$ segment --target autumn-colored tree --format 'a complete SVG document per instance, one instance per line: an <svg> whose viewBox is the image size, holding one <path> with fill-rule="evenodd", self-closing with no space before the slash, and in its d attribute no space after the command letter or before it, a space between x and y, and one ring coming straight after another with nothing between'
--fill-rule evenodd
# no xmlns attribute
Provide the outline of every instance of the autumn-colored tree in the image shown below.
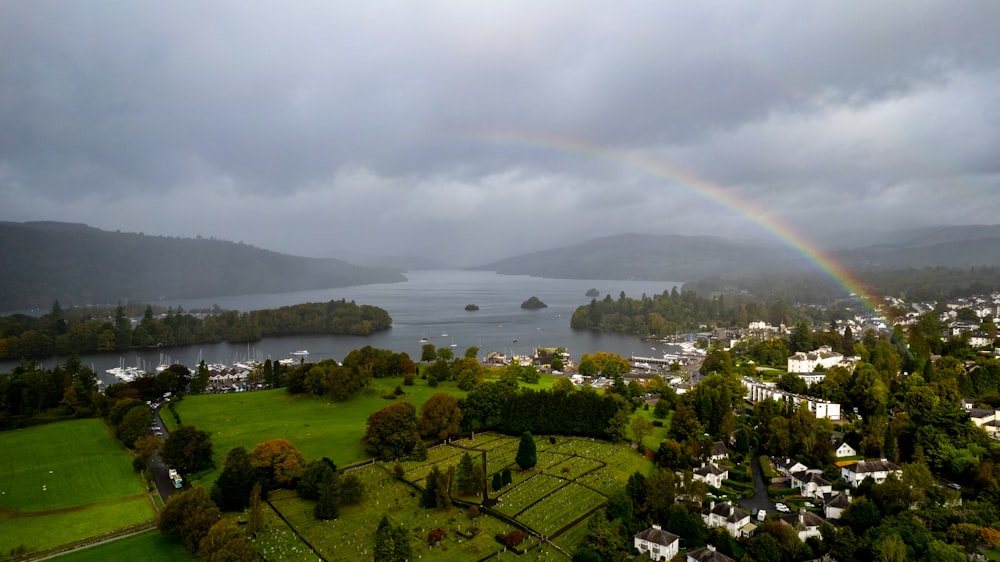
<svg viewBox="0 0 1000 562"><path fill-rule="evenodd" d="M255 543L251 542L244 531L234 519L224 518L219 520L210 527L206 535L199 543L198 555L201 560L213 562L221 562L253 560L260 559Z"/></svg>
<svg viewBox="0 0 1000 562"><path fill-rule="evenodd" d="M991 527L983 527L980 533L982 540L990 546L996 548L994 547L1000 546L1000 531Z"/></svg>
<svg viewBox="0 0 1000 562"><path fill-rule="evenodd" d="M148 465L149 461L154 455L158 453L163 444L163 439L158 436L148 434L142 436L135 440L134 446L136 451L136 455L141 459L144 465Z"/></svg>
<svg viewBox="0 0 1000 562"><path fill-rule="evenodd" d="M607 374L612 373L628 373L631 369L631 365L628 360L623 358L619 354L601 351L597 351L592 354L583 354L581 357L581 366L585 360L591 360L594 364L598 372Z"/></svg>
<svg viewBox="0 0 1000 562"><path fill-rule="evenodd" d="M250 464L262 470L271 486L289 488L294 485L297 479L302 477L305 465L303 455L288 440L279 438L266 441L259 444L250 452Z"/></svg>
<svg viewBox="0 0 1000 562"><path fill-rule="evenodd" d="M421 435L443 439L456 435L461 432L461 424L462 414L456 398L448 394L442 393L436 393L423 404L418 422L418 428Z"/></svg>
<svg viewBox="0 0 1000 562"><path fill-rule="evenodd" d="M416 410L414 406L407 402L396 402L371 414L367 420L367 427L365 435L361 438L361 443L365 450L369 454L381 460L391 460L403 458L412 451L418 440Z"/></svg>
<svg viewBox="0 0 1000 562"><path fill-rule="evenodd" d="M188 551L196 553L200 543L220 517L219 509L212 502L206 489L198 486L170 497L160 513L158 527L162 534L177 538Z"/></svg>

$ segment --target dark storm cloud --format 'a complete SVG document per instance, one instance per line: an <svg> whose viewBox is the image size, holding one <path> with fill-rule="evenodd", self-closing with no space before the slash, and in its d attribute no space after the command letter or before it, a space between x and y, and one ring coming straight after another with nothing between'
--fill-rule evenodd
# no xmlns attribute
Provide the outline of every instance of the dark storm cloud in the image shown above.
<svg viewBox="0 0 1000 562"><path fill-rule="evenodd" d="M684 169L773 211L776 220L830 230L877 216L886 224L996 222L989 210L999 198L995 153L1000 129L1000 4L992 2L628 2L613 6L595 2L334 2L76 2L16 1L0 4L0 191L6 220L71 219L106 228L186 235L213 235L296 253L320 254L358 244L386 253L436 253L471 262L486 254L510 254L596 235L628 231L685 232L718 230L721 216L734 229L748 221L687 184L639 170L613 155L596 156L550 139L577 139L607 152L636 154Z"/></svg>

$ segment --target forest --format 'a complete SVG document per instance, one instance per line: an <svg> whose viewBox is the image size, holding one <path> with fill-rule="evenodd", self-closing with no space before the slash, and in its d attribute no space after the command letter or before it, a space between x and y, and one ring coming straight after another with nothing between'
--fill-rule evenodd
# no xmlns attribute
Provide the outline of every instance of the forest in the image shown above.
<svg viewBox="0 0 1000 562"><path fill-rule="evenodd" d="M167 347L220 342L253 342L265 337L313 334L350 335L364 335L391 328L392 320L385 310L371 305L359 305L352 301L335 300L325 303L309 303L244 313L221 310L195 315L172 309L161 315L156 315L151 305L146 305L140 320L134 325L130 313L136 310L136 304L127 309L123 304L111 309L90 308L69 313L63 310L58 301L53 304L50 313L40 317L18 314L0 318L0 359L36 359L54 356L84 355L90 353L156 347Z"/></svg>

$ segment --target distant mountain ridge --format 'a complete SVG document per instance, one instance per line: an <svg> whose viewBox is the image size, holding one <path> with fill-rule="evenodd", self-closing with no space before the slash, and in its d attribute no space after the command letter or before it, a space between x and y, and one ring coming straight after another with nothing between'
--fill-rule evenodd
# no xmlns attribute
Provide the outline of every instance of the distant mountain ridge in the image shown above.
<svg viewBox="0 0 1000 562"><path fill-rule="evenodd" d="M474 267L478 270L494 270L499 273L556 278L587 279L636 279L683 282L710 277L734 278L780 273L792 273L815 268L811 261L790 246L768 241L736 240L707 236L626 234L593 239L574 245L529 253ZM1000 225L973 225L969 226L947 226L899 231L885 234L875 243L861 247L831 252L831 256L843 266L860 271L929 267L975 267L1000 265Z"/></svg>
<svg viewBox="0 0 1000 562"><path fill-rule="evenodd" d="M227 295L293 291L376 283L405 281L399 270L360 267L340 260L298 257L262 249L240 243L202 238L176 238L106 231L76 223L46 222L0 223L0 310L48 308L57 298L62 305L114 303L120 301L151 301L167 296L174 298L198 298Z"/></svg>

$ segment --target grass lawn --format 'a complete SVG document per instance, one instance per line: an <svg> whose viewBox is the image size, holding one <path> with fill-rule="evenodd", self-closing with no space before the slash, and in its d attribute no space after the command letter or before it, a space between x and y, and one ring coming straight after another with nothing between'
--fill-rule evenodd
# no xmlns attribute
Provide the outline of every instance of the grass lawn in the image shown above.
<svg viewBox="0 0 1000 562"><path fill-rule="evenodd" d="M289 394L283 389L241 393L188 396L175 405L183 423L211 432L217 469L204 474L196 482L210 488L224 463L226 455L231 448L242 446L250 450L259 443L274 438L286 438L309 460L329 457L341 468L370 459L360 444L368 415L394 402L381 397L384 392L391 392L401 381L397 378L387 379L373 379L370 388L349 400L337 402L325 397L316 397L306 394ZM401 387L406 393L399 399L413 403L418 408L435 393L442 391L462 398L466 394L451 383L442 383L436 388L427 386L426 381L418 380L416 385Z"/></svg>
<svg viewBox="0 0 1000 562"><path fill-rule="evenodd" d="M95 560L110 562L131 562L135 561L154 562L194 561L197 559L187 552L177 540L161 535L156 529L139 534L63 555L53 559L59 562L85 562Z"/></svg>
<svg viewBox="0 0 1000 562"><path fill-rule="evenodd" d="M0 432L0 508L18 512L36 512L82 506L140 494L144 492L140 479L132 470L131 457L126 450L97 419L82 419L55 423L23 429Z"/></svg>
<svg viewBox="0 0 1000 562"><path fill-rule="evenodd" d="M32 552L79 540L152 519L156 514L139 478L132 470L130 456L105 428L99 419L83 419L56 423L0 433L0 524L0 553L24 544Z"/></svg>
<svg viewBox="0 0 1000 562"><path fill-rule="evenodd" d="M7 552L23 544L30 553L70 543L105 533L116 529L150 520L155 517L151 503L146 495L135 499L118 501L77 511L59 512L49 515L33 517L12 517L0 516L0 552Z"/></svg>

